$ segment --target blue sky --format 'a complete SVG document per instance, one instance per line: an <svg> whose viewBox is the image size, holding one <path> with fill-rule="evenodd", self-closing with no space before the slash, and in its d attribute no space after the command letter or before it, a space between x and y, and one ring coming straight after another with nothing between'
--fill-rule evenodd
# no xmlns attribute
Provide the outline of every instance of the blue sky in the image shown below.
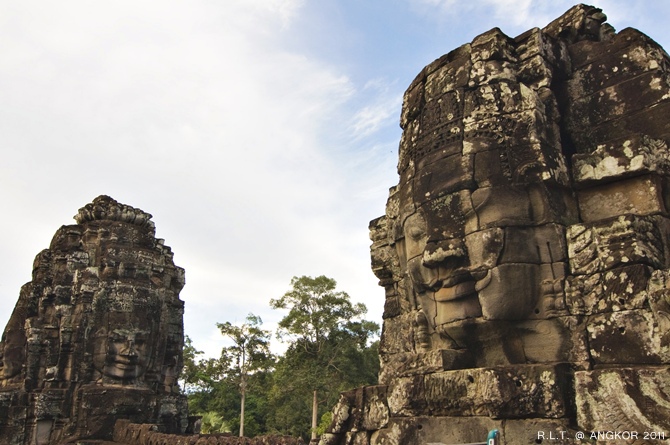
<svg viewBox="0 0 670 445"><path fill-rule="evenodd" d="M185 330L199 348L215 356L223 341L214 323L241 321L251 312L261 316L271 329L284 314L270 309L268 301L287 292L291 276L324 274L337 280L340 288L369 307L368 318L381 322L384 293L369 268L368 221L383 214L388 188L397 183L396 168L401 94L424 65L497 25L510 36L550 22L574 4L563 1L503 0L330 0L120 1L103 3L80 0L57 2L5 2L0 8L0 137L0 202L5 213L0 223L0 327L4 326L18 297L20 286L30 280L32 260L61 225L73 223L72 215L100 193L153 214L158 236L174 249L176 263L186 269L187 284L180 297L186 302ZM670 48L669 3L611 0L597 2L617 31L632 25L666 46Z"/></svg>

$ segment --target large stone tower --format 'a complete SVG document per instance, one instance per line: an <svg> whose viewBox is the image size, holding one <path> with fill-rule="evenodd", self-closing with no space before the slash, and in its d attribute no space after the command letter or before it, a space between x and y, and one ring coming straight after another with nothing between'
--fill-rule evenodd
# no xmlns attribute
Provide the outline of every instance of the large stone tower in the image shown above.
<svg viewBox="0 0 670 445"><path fill-rule="evenodd" d="M10 445L55 444L82 438L101 439L111 438L114 421L125 418L137 423L156 423L166 432L184 432L187 413L185 397L178 392L177 379L182 367L183 323L183 303L178 296L184 284L184 270L174 265L172 250L155 237L155 228L150 214L117 202L108 196L100 196L80 210L75 217L77 224L61 227L56 233L49 248L38 254L34 263L32 281L24 285L0 343L0 443Z"/></svg>
<svg viewBox="0 0 670 445"><path fill-rule="evenodd" d="M398 162L399 184L391 189L385 215L371 222L372 266L387 294L380 350L380 385L344 393L334 412L334 421L322 444L400 444L481 442L490 429L499 429L506 444L574 443L578 433L624 431L643 433L670 433L670 149L670 58L658 44L634 28L615 33L600 9L580 4L542 29L533 29L513 39L495 28L426 66L406 91L401 116L402 135Z"/></svg>

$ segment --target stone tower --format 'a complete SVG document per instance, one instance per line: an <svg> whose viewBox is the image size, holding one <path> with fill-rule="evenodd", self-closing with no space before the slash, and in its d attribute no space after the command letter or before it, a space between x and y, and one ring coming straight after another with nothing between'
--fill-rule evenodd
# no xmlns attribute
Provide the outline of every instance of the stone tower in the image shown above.
<svg viewBox="0 0 670 445"><path fill-rule="evenodd" d="M600 9L579 4L542 29L533 29L513 38L494 28L425 67L405 92L400 124L403 130L398 161L399 184L391 189L385 215L371 222L372 267L386 293L383 329L380 348L380 385L344 393L333 412L333 423L321 444L398 444L482 442L490 429L499 428L505 444L574 443L577 432L621 431L638 432L642 444L644 432L670 433L670 154L670 58L658 44L634 28L615 33Z"/></svg>
<svg viewBox="0 0 670 445"><path fill-rule="evenodd" d="M5 330L0 345L0 443L10 445L56 444L77 439L111 439L114 421L125 418L137 423L156 423L166 432L183 432L187 420L186 397L180 394L177 381L182 365L183 325L183 304L178 295L184 284L184 270L174 265L172 250L155 237L155 228L150 214L118 202L107 196L100 196L79 211L75 218L77 224L60 227L48 248L38 254L33 265L32 281L22 287L18 301Z"/></svg>

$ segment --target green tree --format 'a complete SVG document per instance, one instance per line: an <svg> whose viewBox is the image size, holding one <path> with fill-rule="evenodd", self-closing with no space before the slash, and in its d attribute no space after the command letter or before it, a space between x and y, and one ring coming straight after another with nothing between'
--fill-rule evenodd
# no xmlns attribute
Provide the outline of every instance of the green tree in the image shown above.
<svg viewBox="0 0 670 445"><path fill-rule="evenodd" d="M185 392L189 394L200 391L210 389L218 382L225 377L226 372L230 365L230 357L223 355L219 358L197 359L203 352L196 349L190 338L186 336L183 352L184 360L184 366L182 375Z"/></svg>
<svg viewBox="0 0 670 445"><path fill-rule="evenodd" d="M371 360L369 340L378 332L379 327L376 323L362 319L367 310L363 303L352 304L348 294L336 290L336 281L323 275L315 278L303 276L291 279L291 289L278 299L273 299L269 302L274 309L288 309L288 314L279 322L277 336L289 343L288 349L277 365L274 377L275 382L270 396L274 410L273 426L281 432L296 435L303 435L311 428L304 428L306 418L312 413L311 436L315 439L318 416L318 406L323 403L328 407L333 405L341 391L364 384L375 384L379 364L376 356Z"/></svg>
<svg viewBox="0 0 670 445"><path fill-rule="evenodd" d="M186 394L196 390L201 376L199 374L201 371L196 357L204 353L196 349L188 335L186 335L184 340L183 357L184 366L182 372L182 385Z"/></svg>
<svg viewBox="0 0 670 445"><path fill-rule="evenodd" d="M216 419L220 417L223 421L222 425L226 431L239 431L240 425L240 403L241 397L239 372L228 348L222 348L222 352L219 358L198 359L200 353L190 341L187 348L192 348L194 352L185 362L191 362L184 368L191 370L184 379L192 382L188 387L187 395L190 414L203 416L203 425L207 415L208 422L213 423L212 430L216 429ZM270 407L267 400L272 383L272 370L268 369L256 369L251 373L247 375L244 431L246 435L253 436L267 432L267 420Z"/></svg>
<svg viewBox="0 0 670 445"><path fill-rule="evenodd" d="M212 411L208 411L210 412L203 413L201 421L201 432L204 434L208 434L230 432L230 430L226 424L223 418L217 413Z"/></svg>
<svg viewBox="0 0 670 445"><path fill-rule="evenodd" d="M295 341L301 341L305 347L316 347L318 351L331 334L353 326L354 320L368 312L363 303L352 304L348 293L335 291L337 284L335 280L324 276L314 278L306 276L292 278L291 283L292 289L278 299L270 299L270 305L275 309L289 309L289 313L280 321L278 335L282 338L291 338ZM368 326L378 330L378 325L371 322L366 322Z"/></svg>
<svg viewBox="0 0 670 445"><path fill-rule="evenodd" d="M222 356L227 356L234 367L234 374L237 378L240 392L240 414L239 437L244 436L246 398L249 375L268 368L271 362L271 354L269 348L270 332L261 328L262 322L261 318L250 313L246 318L246 322L238 326L228 322L216 324L222 334L232 340L233 345L223 348Z"/></svg>

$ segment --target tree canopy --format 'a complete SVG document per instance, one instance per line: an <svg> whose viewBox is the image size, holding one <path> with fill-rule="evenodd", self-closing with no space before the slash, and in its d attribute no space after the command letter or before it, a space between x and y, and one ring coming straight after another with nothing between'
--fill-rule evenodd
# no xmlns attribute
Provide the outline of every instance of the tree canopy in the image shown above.
<svg viewBox="0 0 670 445"><path fill-rule="evenodd" d="M349 295L342 291L335 291L337 284L335 280L324 276L314 278L306 276L292 278L291 283L292 289L287 292L279 299L270 299L270 305L275 309L289 309L289 313L280 321L278 335L283 338L290 337L316 345L320 345L332 335L340 331L355 328L353 320L368 312L363 303L352 304Z"/></svg>
<svg viewBox="0 0 670 445"><path fill-rule="evenodd" d="M363 303L352 303L348 294L337 290L336 280L323 276L315 277L302 276L291 279L291 288L280 298L270 300L271 308L288 311L279 322L276 335L288 345L283 355L272 357L269 352L270 332L263 330L260 318L250 314L242 325L225 322L217 324L223 335L232 340L233 345L222 348L220 359L197 360L199 353L188 338L184 355L186 386L188 390L190 411L218 419L231 430L238 428L243 396L246 400L243 432L250 436L266 433L278 433L309 438L315 390L318 395L318 414L327 413L339 398L339 392L363 385L376 384L379 367L378 358L378 342L373 341L380 328L376 323L363 319L366 309Z"/></svg>
<svg viewBox="0 0 670 445"><path fill-rule="evenodd" d="M234 370L238 380L241 397L240 408L239 432L240 438L244 436L246 393L248 377L250 373L261 370L265 370L270 367L272 355L269 349L270 332L261 328L262 322L261 318L250 313L243 324L235 325L229 322L216 324L223 335L233 341L233 345L223 348L222 355L228 356L234 365Z"/></svg>

